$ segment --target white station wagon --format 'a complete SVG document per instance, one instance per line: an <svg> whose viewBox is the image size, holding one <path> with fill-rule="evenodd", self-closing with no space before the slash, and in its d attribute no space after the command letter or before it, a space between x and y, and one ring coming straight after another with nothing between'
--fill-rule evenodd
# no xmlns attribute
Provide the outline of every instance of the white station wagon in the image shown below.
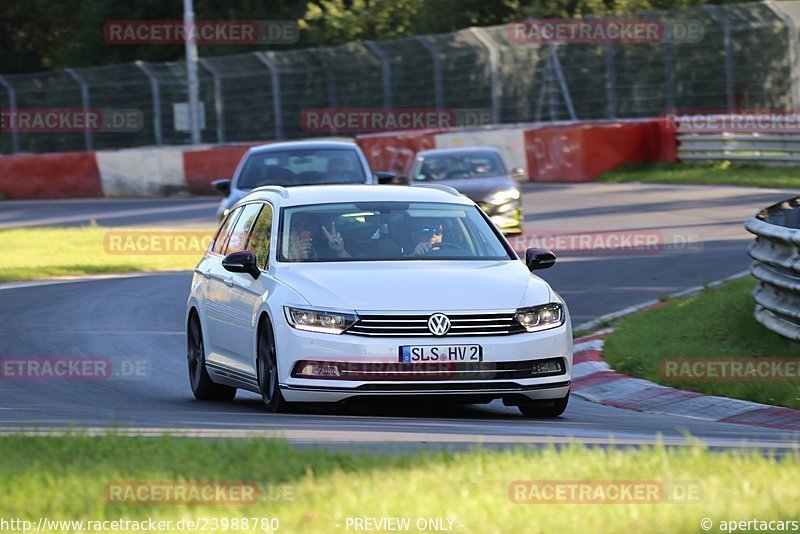
<svg viewBox="0 0 800 534"><path fill-rule="evenodd" d="M260 394L269 411L285 411L297 403L341 401L356 398L394 397L478 403L500 399L528 416L559 416L567 407L572 371L572 334L569 313L563 300L547 283L530 272L554 265L555 257L548 249L528 249L523 262L477 204L447 186L330 185L288 188L269 186L256 189L234 206L221 225L207 253L195 269L186 315L189 376L195 398L207 400L231 400L239 387Z"/></svg>

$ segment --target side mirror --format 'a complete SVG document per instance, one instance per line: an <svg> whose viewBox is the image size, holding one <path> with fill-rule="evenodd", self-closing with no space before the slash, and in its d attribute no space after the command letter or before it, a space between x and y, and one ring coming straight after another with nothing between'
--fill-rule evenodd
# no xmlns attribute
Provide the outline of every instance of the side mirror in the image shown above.
<svg viewBox="0 0 800 534"><path fill-rule="evenodd" d="M231 191L231 179L219 179L211 182L211 185L217 189L221 193L225 196L229 195Z"/></svg>
<svg viewBox="0 0 800 534"><path fill-rule="evenodd" d="M522 168L516 168L511 170L511 178L517 182L526 182L527 178L526 171Z"/></svg>
<svg viewBox="0 0 800 534"><path fill-rule="evenodd" d="M223 268L230 272L239 273L248 273L256 280L260 275L260 271L257 265L257 256L251 251L246 250L229 254L223 258L222 263Z"/></svg>
<svg viewBox="0 0 800 534"><path fill-rule="evenodd" d="M407 185L408 182L406 178L387 171L379 171L374 174L378 183L382 185Z"/></svg>
<svg viewBox="0 0 800 534"><path fill-rule="evenodd" d="M530 271L545 269L552 267L556 261L556 257L552 250L540 248L528 248L525 253L525 263Z"/></svg>

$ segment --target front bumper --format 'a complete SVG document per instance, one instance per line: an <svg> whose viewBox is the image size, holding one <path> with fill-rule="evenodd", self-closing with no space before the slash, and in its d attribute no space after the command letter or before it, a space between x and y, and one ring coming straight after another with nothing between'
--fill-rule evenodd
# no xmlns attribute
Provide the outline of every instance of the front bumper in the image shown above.
<svg viewBox="0 0 800 534"><path fill-rule="evenodd" d="M523 399L539 400L563 398L568 393L572 375L572 348L571 329L568 322L560 327L541 332L499 336L469 336L444 338L414 337L393 338L360 336L348 334L330 335L300 331L284 325L278 349L281 388L285 399L290 402L336 402L355 397L451 397L459 400L481 402L499 398L506 400ZM424 377L410 369L409 376L398 379L396 372L404 367L399 363L399 347L405 345L425 345L431 344L481 345L483 349L483 364L499 369L540 360L560 358L563 362L564 373L525 377L516 372L511 376L500 371L483 373L474 379L456 371L450 374L435 373L435 378ZM389 366L395 373L391 380L379 375L372 379L312 378L292 376L292 372L300 361L308 360L362 365L367 368Z"/></svg>

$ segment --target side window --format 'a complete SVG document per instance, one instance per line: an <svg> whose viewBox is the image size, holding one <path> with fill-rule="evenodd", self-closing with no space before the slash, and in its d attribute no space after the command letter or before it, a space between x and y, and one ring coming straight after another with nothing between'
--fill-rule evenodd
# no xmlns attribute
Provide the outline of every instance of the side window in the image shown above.
<svg viewBox="0 0 800 534"><path fill-rule="evenodd" d="M270 204L265 204L258 217L251 233L247 248L255 253L258 259L258 267L267 269L270 246L270 241L273 218L273 210Z"/></svg>
<svg viewBox="0 0 800 534"><path fill-rule="evenodd" d="M234 252L238 252L244 250L246 245L249 232L262 206L262 203L253 203L242 206L242 211L240 216L234 225L231 232L231 236L224 254L230 254Z"/></svg>
<svg viewBox="0 0 800 534"><path fill-rule="evenodd" d="M241 212L241 208L231 211L220 228L215 238L212 250L215 253L222 254L226 243L230 234L230 230L233 224Z"/></svg>

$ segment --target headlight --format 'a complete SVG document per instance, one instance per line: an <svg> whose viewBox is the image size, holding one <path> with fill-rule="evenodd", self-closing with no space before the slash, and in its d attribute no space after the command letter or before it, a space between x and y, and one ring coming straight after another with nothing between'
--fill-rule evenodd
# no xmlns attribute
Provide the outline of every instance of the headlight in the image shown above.
<svg viewBox="0 0 800 534"><path fill-rule="evenodd" d="M521 308L514 314L514 319L529 332L535 332L549 329L561 326L564 322L564 315L562 305L557 303L551 303L543 305L527 308Z"/></svg>
<svg viewBox="0 0 800 534"><path fill-rule="evenodd" d="M495 205L500 205L516 200L520 199L520 191L516 189L510 189L504 190L497 191L489 196L486 200L487 203Z"/></svg>
<svg viewBox="0 0 800 534"><path fill-rule="evenodd" d="M331 334L340 334L355 323L358 319L357 315L353 313L290 307L286 306L284 309L287 321L289 325L299 330Z"/></svg>

